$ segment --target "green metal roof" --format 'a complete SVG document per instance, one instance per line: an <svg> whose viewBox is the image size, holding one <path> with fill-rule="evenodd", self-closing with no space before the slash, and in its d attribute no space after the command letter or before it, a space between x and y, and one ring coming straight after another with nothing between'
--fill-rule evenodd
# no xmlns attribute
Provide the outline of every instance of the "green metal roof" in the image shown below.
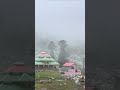
<svg viewBox="0 0 120 90"><path fill-rule="evenodd" d="M2 79L1 77L0 81L7 82L12 82L25 81L30 81L35 79L30 76L24 73L25 74L20 75L22 74L18 75L20 74L16 75L18 74L14 74L10 75L12 74L6 74Z"/></svg>
<svg viewBox="0 0 120 90"><path fill-rule="evenodd" d="M14 75L6 74L0 81L9 82L14 82L18 81L18 79L22 76L20 75Z"/></svg>
<svg viewBox="0 0 120 90"><path fill-rule="evenodd" d="M49 62L50 65L59 65L59 63L55 62Z"/></svg>
<svg viewBox="0 0 120 90"><path fill-rule="evenodd" d="M59 65L59 63L54 61L55 62L48 62L48 64L44 63L45 62L35 61L35 65Z"/></svg>
<svg viewBox="0 0 120 90"><path fill-rule="evenodd" d="M35 65L44 65L44 63L43 62L39 62L35 61Z"/></svg>
<svg viewBox="0 0 120 90"><path fill-rule="evenodd" d="M14 85L9 85L1 84L0 86L0 90L23 90L19 88L21 87L19 87Z"/></svg>
<svg viewBox="0 0 120 90"><path fill-rule="evenodd" d="M5 84L1 84L0 86L0 90L34 90L30 88L22 88L18 86L14 85Z"/></svg>
<svg viewBox="0 0 120 90"><path fill-rule="evenodd" d="M19 79L18 81L34 81L34 78L30 76L29 75L24 73Z"/></svg>
<svg viewBox="0 0 120 90"><path fill-rule="evenodd" d="M51 58L43 57L45 58L36 58L35 61L35 65L55 65L59 65L59 63L57 63L55 59ZM48 63L46 63L48 64L44 63L44 61L48 61Z"/></svg>
<svg viewBox="0 0 120 90"><path fill-rule="evenodd" d="M0 73L0 80L7 74Z"/></svg>
<svg viewBox="0 0 120 90"><path fill-rule="evenodd" d="M35 61L56 61L56 60L52 58L48 58L44 57L45 58L36 58Z"/></svg>

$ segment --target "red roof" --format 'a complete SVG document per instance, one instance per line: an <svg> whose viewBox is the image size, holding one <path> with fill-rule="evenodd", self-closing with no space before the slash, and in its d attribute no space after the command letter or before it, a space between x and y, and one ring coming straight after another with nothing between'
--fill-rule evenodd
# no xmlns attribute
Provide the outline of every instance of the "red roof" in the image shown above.
<svg viewBox="0 0 120 90"><path fill-rule="evenodd" d="M45 53L42 53L37 56L41 57L50 57L50 55Z"/></svg>
<svg viewBox="0 0 120 90"><path fill-rule="evenodd" d="M72 66L76 63L66 63L62 66Z"/></svg>
<svg viewBox="0 0 120 90"><path fill-rule="evenodd" d="M5 72L10 73L10 72L15 73L30 73L35 72L33 71L35 70L30 67L24 65L20 65L16 64L18 65L12 65L14 66L10 67L9 68L5 70Z"/></svg>

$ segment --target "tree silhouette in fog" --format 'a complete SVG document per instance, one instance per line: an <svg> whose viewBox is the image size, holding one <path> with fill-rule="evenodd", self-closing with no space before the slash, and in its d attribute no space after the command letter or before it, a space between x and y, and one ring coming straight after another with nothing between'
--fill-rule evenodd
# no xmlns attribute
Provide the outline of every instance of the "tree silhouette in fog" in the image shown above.
<svg viewBox="0 0 120 90"><path fill-rule="evenodd" d="M54 42L52 40L48 45L48 50L49 48L51 57L55 59L54 51L56 48L56 46Z"/></svg>
<svg viewBox="0 0 120 90"><path fill-rule="evenodd" d="M67 55L66 50L65 50L68 45L67 46L67 41L63 40L60 40L58 43L58 44L60 47L60 51L58 59L59 64L60 62L60 68L65 62L69 61L67 59Z"/></svg>

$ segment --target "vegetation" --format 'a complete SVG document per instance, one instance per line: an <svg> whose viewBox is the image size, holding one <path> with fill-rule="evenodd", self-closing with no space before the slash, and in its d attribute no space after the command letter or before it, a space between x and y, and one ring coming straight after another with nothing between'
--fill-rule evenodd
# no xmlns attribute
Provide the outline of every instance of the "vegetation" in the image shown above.
<svg viewBox="0 0 120 90"><path fill-rule="evenodd" d="M79 44L75 43L78 45L73 45L69 43L68 44L66 40L57 40L49 38L39 38L41 39L37 40L35 49L36 47L35 53L36 55L40 53L41 52L45 52L49 54L54 58L60 63L60 67L66 62L67 62L69 58L70 61L70 55L76 55L77 57L81 57L83 60L84 55L84 48L81 47L83 46L79 46ZM76 86L74 80L65 80L63 76L57 71L53 70L46 70L44 71L36 72L35 74L36 78L35 83L36 81L35 85L35 89L38 90L85 90L79 86ZM82 62L82 60L79 61ZM79 65L80 67L82 66L80 65ZM82 56L83 54L83 57L80 56Z"/></svg>
<svg viewBox="0 0 120 90"><path fill-rule="evenodd" d="M67 41L63 40L60 40L58 43L58 44L60 47L60 51L58 61L60 64L60 68L65 62L69 61L67 59L67 54L65 48L66 50L67 45Z"/></svg>
<svg viewBox="0 0 120 90"><path fill-rule="evenodd" d="M56 46L54 42L52 40L48 45L48 50L49 48L51 57L55 59L54 51L56 48Z"/></svg>
<svg viewBox="0 0 120 90"><path fill-rule="evenodd" d="M36 90L41 90L41 88L47 88L47 90L85 90L79 86L77 86L75 85L73 80L64 80L63 76L61 76L61 74L59 72L51 70L52 71L47 70L46 71L40 72L36 72L36 82L35 86ZM37 83L41 81L39 80L50 80L51 78L51 83L44 83L46 84L39 83Z"/></svg>

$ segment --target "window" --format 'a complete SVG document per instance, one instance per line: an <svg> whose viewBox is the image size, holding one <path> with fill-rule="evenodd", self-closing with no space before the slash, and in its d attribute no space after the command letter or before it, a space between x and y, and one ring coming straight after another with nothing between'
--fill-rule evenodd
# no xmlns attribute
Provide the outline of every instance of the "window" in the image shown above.
<svg viewBox="0 0 120 90"><path fill-rule="evenodd" d="M72 69L74 69L73 65L71 68Z"/></svg>

